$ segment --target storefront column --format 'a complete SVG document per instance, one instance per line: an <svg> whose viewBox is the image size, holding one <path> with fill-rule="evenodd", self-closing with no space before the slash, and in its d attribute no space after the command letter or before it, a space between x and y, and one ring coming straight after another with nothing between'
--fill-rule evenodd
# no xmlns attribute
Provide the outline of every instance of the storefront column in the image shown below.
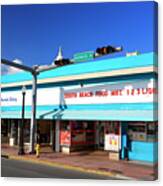
<svg viewBox="0 0 163 186"><path fill-rule="evenodd" d="M99 121L96 121L95 126L95 143L97 149L99 146Z"/></svg>
<svg viewBox="0 0 163 186"><path fill-rule="evenodd" d="M121 122L121 159L126 159L127 158L126 149L128 148L127 141L128 140L127 137L127 131L128 127L127 122Z"/></svg>
<svg viewBox="0 0 163 186"><path fill-rule="evenodd" d="M60 152L60 121L58 121L60 120L56 121L55 126L55 150L56 152Z"/></svg>
<svg viewBox="0 0 163 186"><path fill-rule="evenodd" d="M51 145L53 150L55 151L55 123L53 120L50 125L50 145Z"/></svg>
<svg viewBox="0 0 163 186"><path fill-rule="evenodd" d="M50 125L50 145L54 144L53 143L53 122L51 122Z"/></svg>

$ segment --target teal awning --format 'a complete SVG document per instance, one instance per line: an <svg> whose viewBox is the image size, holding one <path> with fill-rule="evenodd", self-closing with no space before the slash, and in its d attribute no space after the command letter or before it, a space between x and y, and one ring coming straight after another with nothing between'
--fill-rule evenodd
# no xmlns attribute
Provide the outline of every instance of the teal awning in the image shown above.
<svg viewBox="0 0 163 186"><path fill-rule="evenodd" d="M38 119L42 119L61 120L107 120L114 121L112 120L125 121L156 121L158 120L157 115L157 111L149 110L71 110L67 109L63 110L59 109L58 110L54 109L55 110L37 111L36 118ZM1 114L1 118L21 119L21 111L2 111ZM30 111L26 111L25 114L25 118L26 118L30 119L31 115L31 113Z"/></svg>

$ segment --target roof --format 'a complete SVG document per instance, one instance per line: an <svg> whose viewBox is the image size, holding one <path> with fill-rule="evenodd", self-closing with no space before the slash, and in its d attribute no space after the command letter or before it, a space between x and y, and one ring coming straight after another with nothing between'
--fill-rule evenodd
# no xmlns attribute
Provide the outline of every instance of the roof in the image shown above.
<svg viewBox="0 0 163 186"><path fill-rule="evenodd" d="M69 76L87 74L98 72L108 72L116 70L129 69L140 67L145 67L152 66L156 67L157 65L157 56L155 53L151 52L149 53L145 53L137 56L133 56L127 57L126 56L109 59L99 60L101 59L87 62L83 62L70 65L64 66L58 68L43 72L38 75L38 80L49 78L55 78ZM2 84L17 82L29 81L32 80L32 76L30 73L26 72L22 72L20 73L4 75L3 75L1 79Z"/></svg>

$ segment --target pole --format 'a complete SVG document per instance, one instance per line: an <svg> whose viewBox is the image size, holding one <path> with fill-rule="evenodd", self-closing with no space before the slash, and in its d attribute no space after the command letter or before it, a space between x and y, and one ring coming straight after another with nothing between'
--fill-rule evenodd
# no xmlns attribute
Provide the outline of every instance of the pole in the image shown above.
<svg viewBox="0 0 163 186"><path fill-rule="evenodd" d="M33 73L33 77L32 92L32 106L31 115L32 113L31 117L30 130L30 154L34 154L35 152L35 146L34 148L35 142L35 137L36 121L36 102L37 86L37 74L35 73Z"/></svg>
<svg viewBox="0 0 163 186"><path fill-rule="evenodd" d="M22 94L22 121L18 124L20 124L20 133L19 138L20 136L19 143L20 141L19 145L19 148L18 155L22 155L25 154L24 151L24 114L25 108L24 110L25 106L25 91L23 91Z"/></svg>

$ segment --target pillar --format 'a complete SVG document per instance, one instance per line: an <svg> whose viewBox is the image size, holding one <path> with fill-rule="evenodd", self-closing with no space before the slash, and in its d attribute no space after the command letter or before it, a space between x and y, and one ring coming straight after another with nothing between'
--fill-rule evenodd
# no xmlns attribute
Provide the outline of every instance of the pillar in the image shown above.
<svg viewBox="0 0 163 186"><path fill-rule="evenodd" d="M50 128L50 144L52 148L52 150L56 151L55 150L55 121L51 121Z"/></svg>
<svg viewBox="0 0 163 186"><path fill-rule="evenodd" d="M59 140L60 134L60 122L58 119L55 124L55 150L56 152L60 152L60 138Z"/></svg>
<svg viewBox="0 0 163 186"><path fill-rule="evenodd" d="M128 140L127 137L127 131L128 127L127 122L121 122L121 159L125 159L125 148L127 148L127 143L128 145L127 140Z"/></svg>
<svg viewBox="0 0 163 186"><path fill-rule="evenodd" d="M98 150L99 144L99 121L96 121L95 124L95 141L96 147Z"/></svg>

